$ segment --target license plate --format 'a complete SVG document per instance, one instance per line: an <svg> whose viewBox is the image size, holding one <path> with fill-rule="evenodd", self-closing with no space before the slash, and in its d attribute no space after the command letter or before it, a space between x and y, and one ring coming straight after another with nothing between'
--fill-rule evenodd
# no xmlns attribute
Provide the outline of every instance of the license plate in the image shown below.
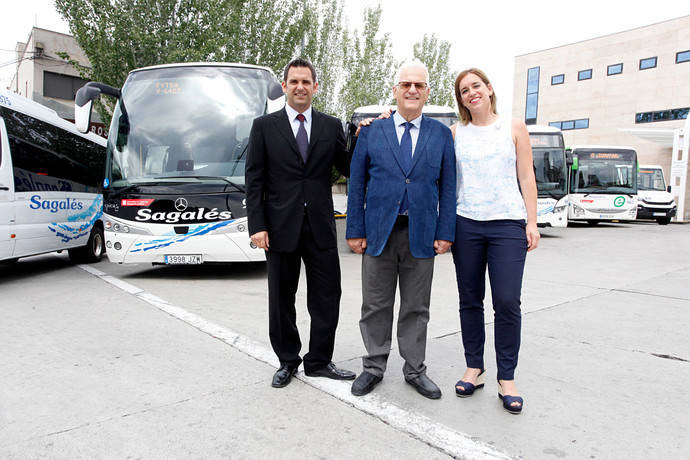
<svg viewBox="0 0 690 460"><path fill-rule="evenodd" d="M202 255L165 255L165 264L202 264Z"/></svg>
<svg viewBox="0 0 690 460"><path fill-rule="evenodd" d="M599 218L602 219L612 219L615 217L612 215L600 215Z"/></svg>
<svg viewBox="0 0 690 460"><path fill-rule="evenodd" d="M653 216L657 216L664 217L666 216L666 213L662 212L657 212L653 213Z"/></svg>

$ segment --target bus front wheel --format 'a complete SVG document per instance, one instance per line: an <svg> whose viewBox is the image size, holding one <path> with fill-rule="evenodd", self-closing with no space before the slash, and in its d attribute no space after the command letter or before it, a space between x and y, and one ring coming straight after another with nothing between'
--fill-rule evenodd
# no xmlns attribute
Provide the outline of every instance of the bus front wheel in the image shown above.
<svg viewBox="0 0 690 460"><path fill-rule="evenodd" d="M105 253L105 243L103 229L100 225L94 225L86 245L82 247L68 250L70 260L75 263L86 263L99 261Z"/></svg>
<svg viewBox="0 0 690 460"><path fill-rule="evenodd" d="M670 223L671 219L672 218L666 217L662 218L655 219L659 225L667 225Z"/></svg>

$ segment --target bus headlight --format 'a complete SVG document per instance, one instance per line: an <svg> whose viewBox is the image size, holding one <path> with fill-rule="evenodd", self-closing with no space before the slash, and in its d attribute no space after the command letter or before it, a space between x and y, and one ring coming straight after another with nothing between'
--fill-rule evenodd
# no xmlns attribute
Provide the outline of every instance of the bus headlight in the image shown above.
<svg viewBox="0 0 690 460"><path fill-rule="evenodd" d="M585 214L585 210L581 207L575 204L572 204L574 216L580 216Z"/></svg>
<svg viewBox="0 0 690 460"><path fill-rule="evenodd" d="M553 211L554 213L558 213L562 212L566 209L567 205L563 204L565 205L555 206Z"/></svg>

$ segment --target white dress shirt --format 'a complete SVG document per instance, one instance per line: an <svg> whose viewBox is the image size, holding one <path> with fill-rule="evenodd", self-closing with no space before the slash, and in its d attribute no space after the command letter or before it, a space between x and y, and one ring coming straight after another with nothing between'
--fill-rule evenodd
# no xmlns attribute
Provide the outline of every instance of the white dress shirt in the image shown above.
<svg viewBox="0 0 690 460"><path fill-rule="evenodd" d="M412 144L412 156L414 156L417 140L418 139L421 125L422 115L410 121L413 125L410 129L410 133ZM405 125L403 124L408 121L400 115L397 110L393 115L393 120L395 124L398 141L400 143L405 130Z"/></svg>
<svg viewBox="0 0 690 460"><path fill-rule="evenodd" d="M300 124L300 121L296 118L299 113L288 104L286 104L285 107L286 112L291 125L294 136L296 137ZM311 106L305 111L301 113L305 116L304 124L307 135L308 141L310 141L310 135L312 123L312 110Z"/></svg>

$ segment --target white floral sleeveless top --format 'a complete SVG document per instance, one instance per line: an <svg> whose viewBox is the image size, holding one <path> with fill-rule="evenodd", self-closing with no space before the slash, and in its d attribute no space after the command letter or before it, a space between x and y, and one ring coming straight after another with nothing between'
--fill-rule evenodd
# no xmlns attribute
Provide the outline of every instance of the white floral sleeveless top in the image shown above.
<svg viewBox="0 0 690 460"><path fill-rule="evenodd" d="M511 123L498 119L490 126L476 126L470 123L466 125L458 124L456 128L455 145L457 176L457 214L470 219L482 221L505 219L526 220L526 211L523 199L518 186L516 167L516 151L512 136Z"/></svg>

